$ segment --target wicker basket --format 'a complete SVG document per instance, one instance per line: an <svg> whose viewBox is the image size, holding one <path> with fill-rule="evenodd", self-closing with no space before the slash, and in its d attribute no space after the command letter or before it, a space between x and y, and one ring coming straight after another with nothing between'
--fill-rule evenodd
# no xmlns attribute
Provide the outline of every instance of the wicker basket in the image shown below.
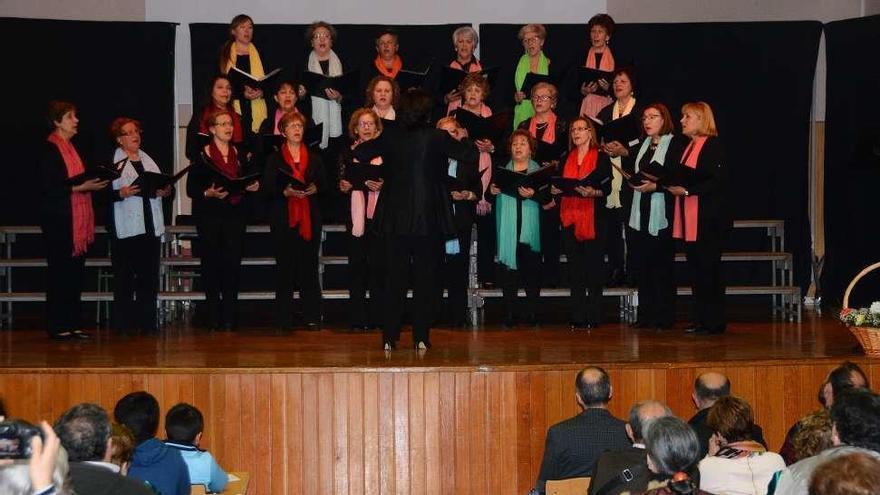
<svg viewBox="0 0 880 495"><path fill-rule="evenodd" d="M848 328L857 339L868 357L880 358L880 328L868 326L848 326ZM851 292L859 280L867 274L880 267L880 261L865 268L855 276L849 284L845 292L843 300L843 308L849 308L849 297Z"/></svg>

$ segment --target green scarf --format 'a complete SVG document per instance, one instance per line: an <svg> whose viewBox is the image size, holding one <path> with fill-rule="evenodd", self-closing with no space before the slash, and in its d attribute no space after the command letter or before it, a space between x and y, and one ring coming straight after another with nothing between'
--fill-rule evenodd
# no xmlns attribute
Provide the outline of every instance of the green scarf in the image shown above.
<svg viewBox="0 0 880 495"><path fill-rule="evenodd" d="M516 129L520 123L527 120L534 115L534 109L530 99L530 95L526 95L526 98L516 105L514 111L513 128ZM515 74L515 90L520 92L526 77L530 70L530 60L527 53L522 55L518 63ZM549 61L542 51L539 55L539 62L536 74L549 75Z"/></svg>
<svg viewBox="0 0 880 495"><path fill-rule="evenodd" d="M658 191L650 194L650 213L648 225L648 231L650 235L657 236L659 231L668 227L668 222L665 209L665 199L663 191ZM641 229L641 214L640 205L642 197L642 193L638 191L634 191L629 226L637 231ZM651 160L664 166L665 156L672 138L672 133L661 136L657 147L654 152ZM639 164L643 156L649 148L652 139L649 137L644 140L636 158L635 167L635 172L639 171Z"/></svg>
<svg viewBox="0 0 880 495"><path fill-rule="evenodd" d="M496 203L496 219L498 259L504 265L512 270L517 270L517 242L527 244L533 252L540 253L541 249L540 238L539 213L539 206L537 201L522 199L522 226L519 239L516 239L517 226L519 222L517 215L517 204L519 199L502 193L498 195ZM527 171L531 172L538 169L539 165L533 160L529 160ZM505 167L509 170L513 170L513 162L511 160Z"/></svg>

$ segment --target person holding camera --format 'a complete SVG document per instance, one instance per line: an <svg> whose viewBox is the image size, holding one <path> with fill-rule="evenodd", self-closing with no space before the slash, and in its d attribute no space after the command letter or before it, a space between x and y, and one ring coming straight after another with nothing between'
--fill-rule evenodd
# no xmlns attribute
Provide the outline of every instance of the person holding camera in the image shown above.
<svg viewBox="0 0 880 495"><path fill-rule="evenodd" d="M66 450L62 448L58 437L46 421L42 421L39 428L25 421L0 421L0 493L7 495L69 495L71 491L68 481L68 466Z"/></svg>

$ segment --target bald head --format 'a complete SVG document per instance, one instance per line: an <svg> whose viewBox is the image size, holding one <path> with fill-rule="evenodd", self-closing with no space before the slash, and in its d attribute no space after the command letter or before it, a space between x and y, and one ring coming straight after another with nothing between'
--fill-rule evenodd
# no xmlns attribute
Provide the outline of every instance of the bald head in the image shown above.
<svg viewBox="0 0 880 495"><path fill-rule="evenodd" d="M719 398L730 395L730 382L726 376L717 372L707 372L699 375L696 379L694 385L693 399L697 408L701 410L712 406Z"/></svg>
<svg viewBox="0 0 880 495"><path fill-rule="evenodd" d="M612 392L611 389L610 379L605 370L599 367L592 366L584 369L579 372L576 378L576 385L577 395L583 408L601 407L605 407L610 400Z"/></svg>
<svg viewBox="0 0 880 495"><path fill-rule="evenodd" d="M649 424L654 420L661 417L672 416L672 412L664 403L654 400L647 400L634 403L629 412L629 422L627 426L627 431L634 443L643 443L643 434Z"/></svg>

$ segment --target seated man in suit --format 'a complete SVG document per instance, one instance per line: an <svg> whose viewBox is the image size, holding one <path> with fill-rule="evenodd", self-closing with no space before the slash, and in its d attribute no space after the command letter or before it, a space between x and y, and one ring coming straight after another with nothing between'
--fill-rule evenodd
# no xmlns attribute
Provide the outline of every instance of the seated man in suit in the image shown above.
<svg viewBox="0 0 880 495"><path fill-rule="evenodd" d="M718 372L707 372L699 375L695 380L692 400L698 411L688 422L696 433L700 446L700 458L705 457L708 452L709 439L714 432L707 426L706 421L710 409L719 398L731 395L731 385L729 379L724 375ZM766 447L766 442L763 436L763 432L760 426L754 423L754 429L750 437Z"/></svg>
<svg viewBox="0 0 880 495"><path fill-rule="evenodd" d="M547 432L544 454L537 482L533 493L545 494L545 481L592 476L598 456L606 450L622 450L631 446L626 435L625 422L616 418L607 410L607 406L612 397L612 389L609 376L601 367L590 366L577 373L575 398L582 411L579 415L552 426Z"/></svg>
<svg viewBox="0 0 880 495"><path fill-rule="evenodd" d="M640 492L646 490L648 482L651 476L647 466L647 460L644 442L643 433L650 422L658 417L672 416L671 410L662 402L651 400L635 402L631 408L629 414L629 422L625 425L626 433L632 441L632 446L618 451L606 451L599 457L590 487L589 495L615 495L624 492Z"/></svg>
<svg viewBox="0 0 880 495"><path fill-rule="evenodd" d="M110 462L111 458L111 425L107 411L95 404L84 403L75 406L68 410L56 421L54 428L63 446L68 453L71 483L76 493L98 495L106 494L129 495L149 495L153 492L143 482L121 475L119 466Z"/></svg>

